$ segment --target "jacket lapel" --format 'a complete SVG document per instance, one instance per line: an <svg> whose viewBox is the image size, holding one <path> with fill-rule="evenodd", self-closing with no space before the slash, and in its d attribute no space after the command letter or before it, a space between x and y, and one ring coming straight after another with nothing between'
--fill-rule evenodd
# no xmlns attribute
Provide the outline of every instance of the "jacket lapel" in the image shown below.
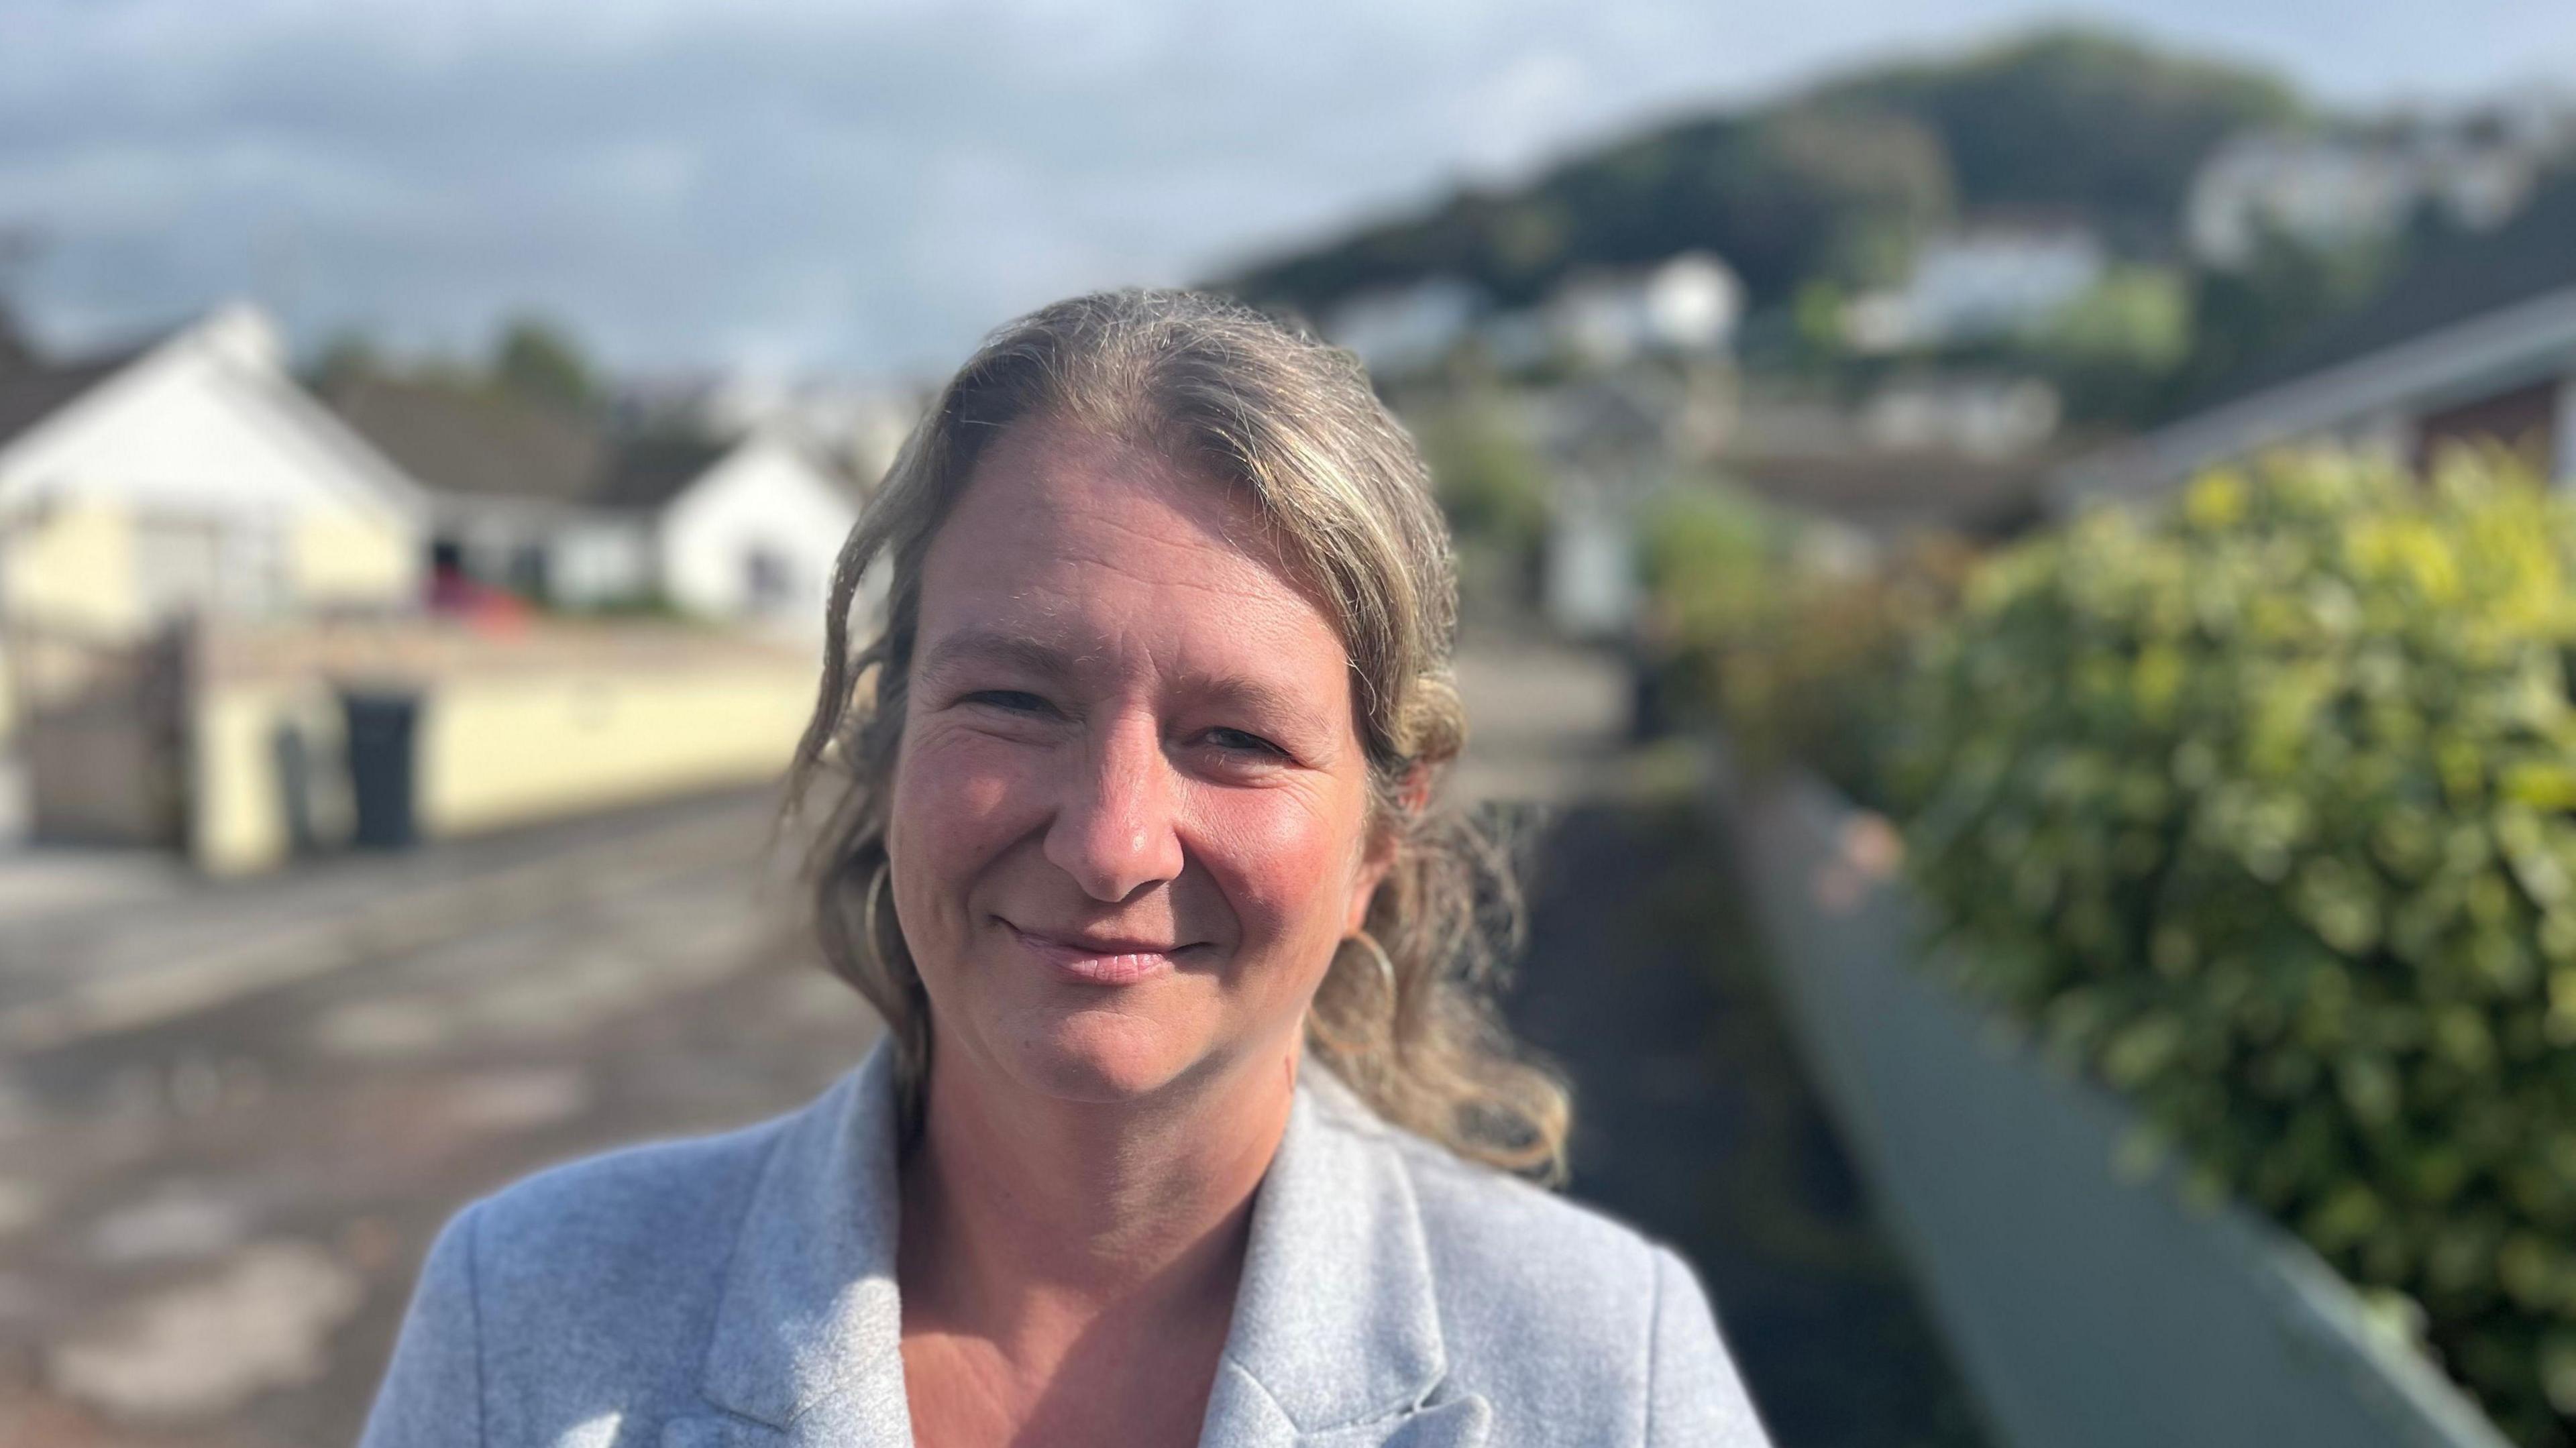
<svg viewBox="0 0 2576 1448"><path fill-rule="evenodd" d="M1308 1061L1284 1137L1255 1199L1249 1244L1224 1358L1203 1430L1201 1448L1472 1448L1488 1436L1491 1409L1480 1397L1442 1393L1447 1366L1427 1246L1409 1175L1387 1128L1342 1083Z"/></svg>
<svg viewBox="0 0 2576 1448"><path fill-rule="evenodd" d="M1203 1448L1478 1448L1490 1434L1491 1410L1482 1398L1442 1392L1446 1364L1426 1242L1407 1172L1386 1128L1340 1082L1308 1062L1283 1140L1256 1196L1242 1281L1200 1441ZM746 1209L713 1325L701 1386L706 1399L730 1416L680 1419L665 1428L664 1448L911 1448L895 1276L899 1191L892 1052L881 1043L860 1067L785 1124Z"/></svg>
<svg viewBox="0 0 2576 1448"><path fill-rule="evenodd" d="M710 1402L776 1432L755 1435L744 1425L727 1425L732 1436L710 1435L714 1444L785 1442L808 1448L908 1448L912 1441L901 1367L900 1311L895 1276L899 1195L892 1051L881 1043L858 1068L790 1121L770 1156L743 1220L712 1332L701 1388Z"/></svg>

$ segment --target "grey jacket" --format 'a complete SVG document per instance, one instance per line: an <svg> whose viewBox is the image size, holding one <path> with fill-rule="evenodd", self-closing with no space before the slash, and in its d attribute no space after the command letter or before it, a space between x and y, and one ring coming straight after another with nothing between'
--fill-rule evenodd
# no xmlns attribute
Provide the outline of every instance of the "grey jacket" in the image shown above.
<svg viewBox="0 0 2576 1448"><path fill-rule="evenodd" d="M902 1374L895 1267L897 1192L891 1052L883 1048L800 1111L727 1135L623 1150L544 1172L462 1210L433 1244L364 1436L363 1448L851 1448L912 1443ZM1456 1448L1557 1445L1729 1448L1766 1443L1690 1268L1624 1226L1385 1125L1333 1077L1307 1067L1282 1142L1256 1197L1235 1311L1200 1440L1211 1448Z"/></svg>

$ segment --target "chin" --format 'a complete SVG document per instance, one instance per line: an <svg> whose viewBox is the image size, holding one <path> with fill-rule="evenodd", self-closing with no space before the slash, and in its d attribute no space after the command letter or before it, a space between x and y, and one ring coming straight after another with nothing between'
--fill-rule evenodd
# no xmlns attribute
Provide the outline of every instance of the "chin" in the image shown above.
<svg viewBox="0 0 2576 1448"><path fill-rule="evenodd" d="M1060 1099L1099 1104L1132 1102L1150 1097L1200 1068L1202 1053L1189 1049L1168 1024L1132 1014L1093 1009L1025 1021L1002 1042L1008 1058L1004 1063L1028 1089Z"/></svg>

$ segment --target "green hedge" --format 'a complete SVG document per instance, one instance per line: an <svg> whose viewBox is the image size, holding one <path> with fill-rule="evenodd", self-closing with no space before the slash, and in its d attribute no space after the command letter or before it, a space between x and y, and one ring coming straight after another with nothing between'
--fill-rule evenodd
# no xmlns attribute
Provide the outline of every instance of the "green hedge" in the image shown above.
<svg viewBox="0 0 2576 1448"><path fill-rule="evenodd" d="M1903 674L1914 638L1927 622L1948 612L1975 556L1963 540L1940 536L1923 537L1892 553L1871 553L1823 528L1724 489L1700 486L1667 496L1642 529L1644 572L1668 690L1676 707L1725 729L1744 764L1762 770L1793 761L1814 769L1860 802L1883 808L1887 713L1876 705Z"/></svg>
<svg viewBox="0 0 2576 1448"><path fill-rule="evenodd" d="M2345 457L2286 454L2200 479L2161 513L2099 512L1995 560L1972 582L1956 616L1928 638L1896 712L1909 734L1891 770L1913 874L1961 948L1942 953L2046 1043L2135 1101L2201 1193L2243 1197L2292 1227L2352 1281L2419 1327L2425 1343L2520 1443L2576 1443L2576 725L2566 660L2576 639L2576 517L2499 459L2455 458L2432 483Z"/></svg>

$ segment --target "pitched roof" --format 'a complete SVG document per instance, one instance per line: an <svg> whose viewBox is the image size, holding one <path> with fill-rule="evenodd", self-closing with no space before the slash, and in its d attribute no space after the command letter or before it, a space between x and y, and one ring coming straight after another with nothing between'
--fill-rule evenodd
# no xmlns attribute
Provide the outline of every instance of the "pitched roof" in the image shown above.
<svg viewBox="0 0 2576 1448"><path fill-rule="evenodd" d="M595 485L590 500L603 506L625 508L659 508L692 484L730 450L729 445L691 436L641 436L624 440L615 448L606 470Z"/></svg>
<svg viewBox="0 0 2576 1448"><path fill-rule="evenodd" d="M731 449L731 445L684 434L650 434L618 438L589 420L501 394L452 384L370 376L327 387L326 399L345 421L427 487L452 496L524 500L574 507L653 509L671 501Z"/></svg>
<svg viewBox="0 0 2576 1448"><path fill-rule="evenodd" d="M2404 269L2373 302L2322 325L2282 350L2220 381L2185 409L2189 415L2252 396L2325 369L2552 292L2576 287L2576 174L2567 174L2538 191L2520 215L2494 232L2456 237Z"/></svg>
<svg viewBox="0 0 2576 1448"><path fill-rule="evenodd" d="M606 447L598 432L583 421L499 394L436 383L367 376L327 387L325 399L347 424L427 488L446 494L508 497L568 504L586 503L604 467Z"/></svg>
<svg viewBox="0 0 2576 1448"><path fill-rule="evenodd" d="M0 376L37 365L36 354L19 329L15 316L4 302L0 302Z"/></svg>
<svg viewBox="0 0 2576 1448"><path fill-rule="evenodd" d="M0 357L0 444L5 444L61 409L93 386L132 363L141 355L141 348L67 365L43 365L22 353L15 358Z"/></svg>

